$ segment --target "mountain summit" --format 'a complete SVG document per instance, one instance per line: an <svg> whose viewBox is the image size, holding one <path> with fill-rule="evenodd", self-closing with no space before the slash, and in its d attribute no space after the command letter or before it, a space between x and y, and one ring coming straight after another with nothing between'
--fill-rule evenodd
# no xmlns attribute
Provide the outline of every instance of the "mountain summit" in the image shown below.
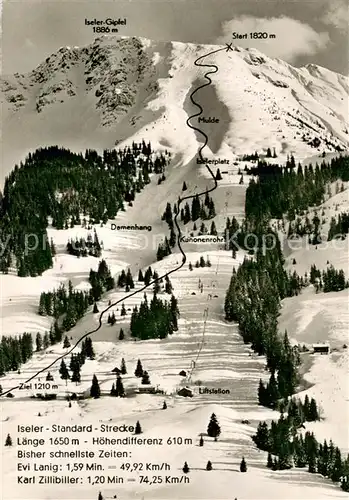
<svg viewBox="0 0 349 500"><path fill-rule="evenodd" d="M210 69L194 65L196 59L221 47L177 42L155 42L143 38L104 36L84 47L62 47L29 73L3 76L1 80L1 94L3 117L3 171L6 175L30 150L45 145L58 144L77 150L88 148L110 148L122 141L144 138L151 140L154 146L164 146L177 153L183 164L194 157L202 138L186 125L187 117L199 111L190 101L190 94L205 81L204 74ZM349 78L316 65L310 64L298 69L281 60L269 58L255 49L243 49L235 46L232 51L221 51L200 60L201 64L215 64L219 70L211 76L212 84L196 93L194 98L204 108L200 125L211 138L208 146L212 153L220 155L249 153L269 147L275 148L278 155L292 153L303 158L324 150L333 151L347 148L349 140L348 129L348 106Z"/></svg>

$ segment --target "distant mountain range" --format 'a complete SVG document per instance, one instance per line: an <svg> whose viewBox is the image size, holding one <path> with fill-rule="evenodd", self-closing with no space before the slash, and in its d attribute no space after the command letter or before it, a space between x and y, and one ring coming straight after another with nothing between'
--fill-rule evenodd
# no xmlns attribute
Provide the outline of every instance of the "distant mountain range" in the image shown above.
<svg viewBox="0 0 349 500"><path fill-rule="evenodd" d="M183 165L196 155L199 141L203 139L186 125L187 117L199 110L189 101L192 91L204 82L205 69L193 65L197 58L215 50L219 46L174 42L155 42L142 38L105 36L84 47L62 47L29 73L1 77L1 91L3 130L3 155L2 176L6 175L30 150L47 145L58 144L74 150L113 148L119 142L146 139L155 147L169 148ZM281 60L269 58L257 50L234 47L232 51L221 51L200 61L217 64L218 72L211 76L212 85L197 92L195 98L204 109L200 126L210 138L206 152L224 157L275 148L277 156L293 153L300 159L319 152L348 149L348 108L349 81L347 77L313 64L298 69Z"/></svg>

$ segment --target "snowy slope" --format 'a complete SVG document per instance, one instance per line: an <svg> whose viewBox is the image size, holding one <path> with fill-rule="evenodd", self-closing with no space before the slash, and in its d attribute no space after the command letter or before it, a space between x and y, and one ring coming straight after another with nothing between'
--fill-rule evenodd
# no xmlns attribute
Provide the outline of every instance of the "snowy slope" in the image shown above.
<svg viewBox="0 0 349 500"><path fill-rule="evenodd" d="M5 499L95 499L100 489L108 497L156 499L296 499L345 498L345 493L328 481L300 470L274 471L266 470L266 454L256 449L250 438L260 420L278 417L279 413L257 406L257 389L259 378L268 378L263 357L256 356L242 342L236 326L224 322L223 303L232 270L244 256L239 254L236 260L215 244L199 245L189 243L184 246L189 261L194 262L202 255L210 257L213 267L189 271L188 264L171 278L181 314L178 331L168 339L143 342L117 340L120 327L126 327L132 307L140 302L142 293L126 300L127 316L122 319L116 306L117 323L112 327L105 323L94 337L96 360L86 362L82 370L82 382L76 389L77 393L88 390L93 372L97 374L103 391L109 392L114 378L110 371L124 357L129 369L124 379L126 390L133 391L137 384L133 372L138 357L149 370L152 382L165 390L165 395L131 395L123 400L106 397L75 402L70 409L63 399L48 403L29 399L30 391L14 391L15 399L4 399L2 410L2 431L16 436L17 425L92 424L97 427L102 423L131 424L140 419L145 437L191 437L194 446L132 448L132 462L170 462L172 475L180 475L185 459L191 468L190 484L141 486L135 482L118 486L92 487L85 482L76 491L66 485L53 489L51 485L23 487L17 484L17 446L4 450L4 473L9 479ZM159 44L142 39L121 39L107 38L81 49L62 49L29 75L9 77L6 84L7 130L6 157L20 158L27 148L59 142L75 149L87 147L113 147L115 140L144 138L152 141L154 147L166 147L176 154L177 164L187 168L170 168L165 182L158 186L154 181L137 196L133 206L118 215L115 221L152 225L152 233L111 231L111 220L103 227L96 226L99 238L104 244L103 256L115 274L128 265L134 274L150 265L162 274L177 266L182 256L174 254L154 264L157 244L169 230L160 219L167 202L176 202L185 179L189 194L205 189L212 182L204 168L192 161L198 151L198 137L184 123L193 110L188 104L188 96L206 70L194 66L194 59L218 47L176 43ZM215 134L219 147L215 152L205 149L204 155L235 159L236 155L275 146L280 158L293 151L303 158L318 151L302 140L302 133L344 145L348 137L344 134L348 79L314 66L296 69L281 61L270 59L253 50L238 49L228 53L223 51L207 59L220 67L213 79L214 94L201 93L198 99L205 110L226 107L231 120ZM310 358L305 362L307 390L322 406L324 420L306 426L313 428L318 438L332 438L340 448L347 451L347 352L343 348L349 319L346 315L347 297L345 292L317 295L310 289L298 297L284 300L279 329L287 329L292 340L302 343L329 340L337 350L327 358ZM50 318L37 316L38 294L70 279L79 288L86 288L89 269L98 265L98 258L77 259L64 251L67 239L88 231L78 228L56 231L50 227L48 231L58 247L54 267L36 278L21 278L11 275L2 276L3 334L46 331ZM231 162L213 195L217 213L215 220L218 230L223 230L226 216L243 218L245 185L238 185L239 177ZM12 372L0 380L5 390L28 378L63 353L61 345L34 356L18 373ZM313 254L296 253L297 266L315 263L325 267L327 260L337 266L345 263L347 252L333 252L330 247L326 252L312 249ZM222 435L218 442L207 442L203 449L197 446L198 434L205 431L209 415L214 411L222 425ZM98 316L90 310L69 333L75 341L98 324ZM178 375L181 369L189 370L195 358L197 362L190 381L195 396L189 400L175 395L176 389L187 383ZM326 228L338 202L346 211L345 194L341 193L326 202ZM124 296L124 290L117 289L104 296L98 305L101 310ZM232 390L223 396L199 394L199 385ZM61 397L67 388L58 377L56 364L52 369ZM240 474L237 469L242 456L247 457L248 474ZM121 465L122 461L108 460L103 463L106 469ZM213 461L213 472L204 471L207 460ZM81 444L86 440L91 448L90 436L81 434ZM203 310L209 310L205 334ZM204 294L198 291L198 279L204 283ZM168 410L161 411L163 399L167 400ZM83 470L83 482L90 473ZM287 261L291 269L292 253ZM251 425L240 423L247 418ZM214 133L213 125L206 131Z"/></svg>
<svg viewBox="0 0 349 500"><path fill-rule="evenodd" d="M314 343L329 343L332 353L328 356L321 356L305 353L304 358L303 374L307 388L299 394L302 398L307 394L320 404L323 420L309 425L319 439L333 439L346 454L349 449L349 432L348 428L349 412L349 390L348 379L349 375L348 350L346 346L349 344L349 301L348 288L339 292L316 293L312 284L297 296L283 300L279 324L280 331L286 330L294 343L305 344L311 351ZM306 244L290 253L286 259L286 266L291 272L295 270L299 275L309 274L311 265L315 264L322 272L332 264L336 270L343 269L347 279L349 275L349 239L327 241L327 235L331 218L348 211L349 195L347 183L343 183L344 191L340 193L337 184L333 183L326 196L326 201L319 206L309 208L307 215L311 220L316 212L320 217L323 242L317 246ZM305 219L305 214L301 219Z"/></svg>
<svg viewBox="0 0 349 500"><path fill-rule="evenodd" d="M88 147L98 148L113 147L116 142L147 137L155 144L168 147L181 158L181 164L185 164L196 155L198 139L193 131L184 125L192 108L188 109L189 94L203 79L204 70L194 65L196 58L223 47L175 42L160 43L140 38L115 37L100 37L84 48L61 48L28 74L4 76L1 81L3 109L3 175L9 172L15 163L20 161L29 150L41 145L56 143L78 150ZM315 65L296 68L280 60L268 58L256 50L235 47L233 51L222 51L202 59L201 63L215 63L219 67L211 88L213 94L201 95L201 104L222 122L203 126L211 135L216 134L217 155L222 157L275 147L280 159L292 152L301 159L323 150L334 151L336 147L345 148L348 144L348 78Z"/></svg>

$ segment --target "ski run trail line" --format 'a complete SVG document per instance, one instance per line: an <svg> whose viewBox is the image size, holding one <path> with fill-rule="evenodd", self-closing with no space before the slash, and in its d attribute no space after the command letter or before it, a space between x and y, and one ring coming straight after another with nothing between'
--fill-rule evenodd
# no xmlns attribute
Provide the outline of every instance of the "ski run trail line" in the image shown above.
<svg viewBox="0 0 349 500"><path fill-rule="evenodd" d="M178 247L182 256L182 263L177 267L159 277L148 284L111 304L100 313L98 326L94 329L81 336L72 348L64 354L56 358L53 362L37 372L21 384L26 384L42 373L45 372L58 362L73 352L78 345L87 337L99 331L102 326L102 320L103 316L108 310L127 299L142 292L158 281L180 270L185 264L187 259L181 245L181 240L182 234L177 219L180 212L180 207L181 203L187 200L202 196L215 190L218 185L216 178L208 164L205 164L214 182L214 186L202 192L179 198L178 205L178 211L174 218L174 222L178 231L177 240ZM192 97L201 89L210 85L212 81L209 76L218 72L218 67L214 64L199 63L200 60L223 50L227 51L227 47L224 47L198 57L194 62L195 66L200 67L212 68L211 71L206 72L204 76L207 81L192 92L190 96L191 101L199 110L198 112L187 119L186 123L189 127L202 135L205 140L199 149L198 154L201 161L205 163L202 153L208 142L208 136L201 130L190 123L190 120L199 116L203 113L203 108ZM3 392L0 397L2 397L15 390L19 389L20 385L14 387ZM204 326L202 342L196 359L197 359L203 346L205 330ZM191 370L193 372L194 365Z"/></svg>

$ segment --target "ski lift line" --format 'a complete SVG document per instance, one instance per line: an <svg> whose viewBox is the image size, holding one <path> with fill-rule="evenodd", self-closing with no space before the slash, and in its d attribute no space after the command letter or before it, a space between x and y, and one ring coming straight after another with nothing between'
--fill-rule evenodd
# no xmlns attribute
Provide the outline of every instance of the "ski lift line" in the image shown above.
<svg viewBox="0 0 349 500"><path fill-rule="evenodd" d="M205 338L206 325L208 317L209 307L206 307L203 314L204 320L203 329L203 333L200 347L199 348L194 365L191 365L189 376L187 378L187 382L190 382L192 375L193 372L196 367L196 365L202 350L204 344ZM214 280L212 281L211 282L211 290L209 295L213 296L212 295L213 288L215 288L217 281L218 280ZM218 255L218 261L219 259L220 255L219 257Z"/></svg>
<svg viewBox="0 0 349 500"><path fill-rule="evenodd" d="M37 372L22 383L28 383L42 373L49 369L58 362L73 352L84 339L100 330L103 324L102 321L104 314L116 305L133 296L142 292L158 281L180 270L186 263L187 257L181 245L181 241L182 233L177 219L180 214L180 209L174 217L174 222L177 229L177 244L182 256L182 263L177 267L160 276L146 285L111 304L99 314L97 327L81 336L71 349L63 355L59 356L51 363ZM205 139L199 149L198 154L202 162L206 167L210 174L214 183L212 187L194 195L188 195L179 199L178 206L179 210L181 203L189 199L193 199L197 196L204 196L208 193L212 192L217 189L218 185L216 178L209 165L206 163L202 153L208 142L208 136L201 130L190 123L190 120L199 116L203 113L203 108L192 98L199 90L208 86L213 82L208 75L217 73L218 67L214 64L209 64L199 63L199 60L224 50L227 51L225 46L198 57L194 62L194 66L212 68L214 69L205 73L204 77L208 82L196 88L190 95L191 102L199 109L199 112L189 117L186 121L187 126L193 130L201 134ZM19 389L19 385L3 392L0 396L0 398L13 391Z"/></svg>
<svg viewBox="0 0 349 500"><path fill-rule="evenodd" d="M187 379L188 382L190 382L192 375L193 372L195 368L203 347L205 339L206 325L208 317L209 307L206 307L204 311L203 317L204 317L203 331L201 343L200 343L196 358L193 365L191 366L190 373Z"/></svg>

